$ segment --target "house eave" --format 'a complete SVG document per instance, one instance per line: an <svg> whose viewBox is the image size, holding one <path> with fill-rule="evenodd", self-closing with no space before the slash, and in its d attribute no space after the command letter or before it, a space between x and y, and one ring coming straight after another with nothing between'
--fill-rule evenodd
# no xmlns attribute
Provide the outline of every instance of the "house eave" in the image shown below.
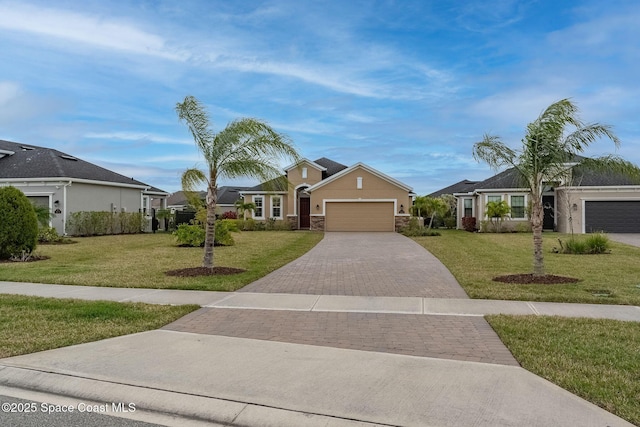
<svg viewBox="0 0 640 427"><path fill-rule="evenodd" d="M323 172L327 170L327 168L320 165L306 158L303 158L297 162L288 166L283 169L286 171L288 171L297 167L302 163L306 163L318 170Z"/></svg>
<svg viewBox="0 0 640 427"><path fill-rule="evenodd" d="M42 177L40 178L4 178L0 179L0 183L4 183L7 185L23 183L27 184L40 182L45 183L53 183L51 182L60 183L76 183L109 186L138 189L143 190L149 189L149 185L129 184L113 182L93 180L64 177ZM168 194L167 192L162 194Z"/></svg>

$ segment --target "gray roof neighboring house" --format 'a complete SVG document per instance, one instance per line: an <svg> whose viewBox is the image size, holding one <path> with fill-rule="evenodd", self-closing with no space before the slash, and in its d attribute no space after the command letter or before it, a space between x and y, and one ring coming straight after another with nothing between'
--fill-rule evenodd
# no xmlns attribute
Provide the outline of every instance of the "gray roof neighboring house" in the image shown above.
<svg viewBox="0 0 640 427"><path fill-rule="evenodd" d="M65 153L54 149L2 140L0 140L0 179L39 179L46 178L75 179L120 184L148 189L148 191L165 194L164 191L134 179L114 172Z"/></svg>
<svg viewBox="0 0 640 427"><path fill-rule="evenodd" d="M240 192L248 189L251 187L227 186L222 186L218 188L217 195L217 205L234 205L237 200L241 199ZM183 191L178 191L171 194L167 199L167 206L185 206L189 204L188 200ZM207 191L201 191L197 194L203 201L206 197Z"/></svg>
<svg viewBox="0 0 640 427"><path fill-rule="evenodd" d="M443 195L451 195L457 193L465 193L473 191L476 187L476 184L480 181L471 181L465 179L449 186L432 193L427 196L432 197L439 197Z"/></svg>

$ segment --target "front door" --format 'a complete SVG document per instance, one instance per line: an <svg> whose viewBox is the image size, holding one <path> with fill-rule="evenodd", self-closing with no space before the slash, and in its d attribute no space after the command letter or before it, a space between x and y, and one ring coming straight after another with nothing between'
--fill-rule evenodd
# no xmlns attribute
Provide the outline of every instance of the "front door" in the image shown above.
<svg viewBox="0 0 640 427"><path fill-rule="evenodd" d="M553 230L555 229L554 225L555 221L554 220L555 216L554 205L554 196L543 196L542 198L544 214L543 221L543 229L548 230Z"/></svg>
<svg viewBox="0 0 640 427"><path fill-rule="evenodd" d="M300 223L299 227L302 229L310 229L310 198L299 198L299 205L300 209L299 215Z"/></svg>

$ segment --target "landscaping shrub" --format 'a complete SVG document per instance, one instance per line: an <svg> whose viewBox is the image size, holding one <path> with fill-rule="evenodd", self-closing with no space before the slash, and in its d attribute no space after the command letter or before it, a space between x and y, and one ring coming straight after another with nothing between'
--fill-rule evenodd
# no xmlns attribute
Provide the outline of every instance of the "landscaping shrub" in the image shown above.
<svg viewBox="0 0 640 427"><path fill-rule="evenodd" d="M41 227L38 233L38 242L43 243L50 243L57 242L61 240L61 238L58 234L56 229L52 227Z"/></svg>
<svg viewBox="0 0 640 427"><path fill-rule="evenodd" d="M567 254L602 254L610 252L610 242L607 236L603 233L594 233L583 239L572 237L565 242L559 239L560 249L554 248L555 253L556 252Z"/></svg>
<svg viewBox="0 0 640 427"><path fill-rule="evenodd" d="M610 242L608 237L603 233L594 233L589 235L586 239L586 244L588 252L593 254L597 254L608 253L610 250Z"/></svg>
<svg viewBox="0 0 640 427"><path fill-rule="evenodd" d="M205 230L201 225L195 224L180 224L173 234L176 236L177 241L180 246L199 247L204 246L206 234ZM217 221L215 227L214 245L219 246L231 246L235 244L234 240L230 233L226 223L222 221Z"/></svg>
<svg viewBox="0 0 640 427"><path fill-rule="evenodd" d="M180 224L177 228L173 233L176 237L177 241L180 246L200 247L204 246L205 240L205 232L204 228L199 225L189 224Z"/></svg>
<svg viewBox="0 0 640 427"><path fill-rule="evenodd" d="M450 217L445 217L443 221L444 222L444 226L448 229L455 229L457 224L457 221L455 217L449 216Z"/></svg>
<svg viewBox="0 0 640 427"><path fill-rule="evenodd" d="M531 223L528 221L526 222L519 222L515 225L514 230L515 232L520 233L528 233L532 231Z"/></svg>
<svg viewBox="0 0 640 427"><path fill-rule="evenodd" d="M463 229L467 231L472 232L476 231L476 218L474 217L463 217L462 219L462 223Z"/></svg>
<svg viewBox="0 0 640 427"><path fill-rule="evenodd" d="M438 232L424 227L420 225L420 221L415 217L411 217L409 220L408 225L404 227L400 230L400 233L408 237L431 236L438 236L442 235Z"/></svg>
<svg viewBox="0 0 640 427"><path fill-rule="evenodd" d="M237 213L232 211L226 211L219 217L222 219L237 219L238 217Z"/></svg>
<svg viewBox="0 0 640 427"><path fill-rule="evenodd" d="M13 187L2 187L0 191L0 259L5 259L26 253L31 253L35 248L37 243L38 227L38 221L33 207L28 198L19 190Z"/></svg>
<svg viewBox="0 0 640 427"><path fill-rule="evenodd" d="M89 236L119 234L133 234L142 232L146 224L146 220L143 214L124 212L114 213L106 211L82 211L70 213L67 224L67 230L68 234L78 236Z"/></svg>
<svg viewBox="0 0 640 427"><path fill-rule="evenodd" d="M240 231L239 227L239 223L238 220L232 219L222 219L224 220L220 220L220 222L224 223L229 231L232 232L238 232Z"/></svg>

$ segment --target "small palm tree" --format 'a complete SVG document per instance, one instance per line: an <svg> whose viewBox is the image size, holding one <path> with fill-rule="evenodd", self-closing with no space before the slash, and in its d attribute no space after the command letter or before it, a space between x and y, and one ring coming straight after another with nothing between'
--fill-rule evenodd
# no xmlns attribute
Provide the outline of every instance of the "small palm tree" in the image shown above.
<svg viewBox="0 0 640 427"><path fill-rule="evenodd" d="M244 203L244 200L238 200L235 202L235 206L237 210L238 214L238 216L244 218L245 214L245 212L250 212L255 211L256 207L255 203L249 202Z"/></svg>
<svg viewBox="0 0 640 427"><path fill-rule="evenodd" d="M186 170L182 176L182 187L188 191L194 191L199 184L206 183L207 189L206 203L207 215L206 219L203 267L214 268L215 213L218 179L225 178L231 179L246 176L265 181L276 179L282 175L278 163L279 159L298 162L300 157L288 137L275 131L263 121L251 118L244 118L232 121L219 133L212 132L209 116L205 106L192 96L186 96L184 101L176 104L176 111L180 120L187 125L199 150L204 157L207 167L206 172L195 168Z"/></svg>
<svg viewBox="0 0 640 427"><path fill-rule="evenodd" d="M507 165L515 168L519 173L523 186L529 189L532 198L531 209L534 254L533 275L544 276L544 264L542 248L543 208L542 198L543 188L546 183L566 181L571 172L570 165L579 163L592 169L617 173L640 179L640 168L618 157L608 156L595 159L579 160L575 157L602 136L608 138L618 147L620 142L609 126L596 123L586 124L578 117L578 109L569 99L563 99L552 104L534 121L528 125L521 149L515 150L504 144L497 136L485 135L482 141L474 144L473 153L475 159L484 161L496 170ZM572 132L566 133L568 127Z"/></svg>

